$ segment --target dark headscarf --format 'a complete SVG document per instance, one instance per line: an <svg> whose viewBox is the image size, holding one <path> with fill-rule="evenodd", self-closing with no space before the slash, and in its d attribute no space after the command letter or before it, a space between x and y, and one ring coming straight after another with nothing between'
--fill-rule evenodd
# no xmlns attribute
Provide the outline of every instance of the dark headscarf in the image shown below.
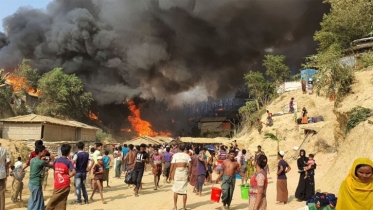
<svg viewBox="0 0 373 210"><path fill-rule="evenodd" d="M297 165L299 170L303 170L303 166L304 167L307 165L304 163L308 161L308 158L306 156L306 151L302 149L301 149L299 153L299 157L297 161ZM303 156L301 155L302 151L304 155Z"/></svg>

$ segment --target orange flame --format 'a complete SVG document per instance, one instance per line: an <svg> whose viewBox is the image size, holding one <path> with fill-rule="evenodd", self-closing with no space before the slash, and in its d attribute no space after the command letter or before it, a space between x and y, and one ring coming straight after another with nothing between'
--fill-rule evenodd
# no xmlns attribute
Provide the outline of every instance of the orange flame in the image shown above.
<svg viewBox="0 0 373 210"><path fill-rule="evenodd" d="M10 74L12 75L8 77L7 81L10 85L11 84L13 91L16 92L20 91L23 89L24 89L30 94L35 96L39 96L40 95L40 91L38 90L36 90L27 84L27 81L25 77L14 75L16 74Z"/></svg>
<svg viewBox="0 0 373 210"><path fill-rule="evenodd" d="M89 111L88 116L91 120L99 120L97 116L98 115L96 115L91 111Z"/></svg>
<svg viewBox="0 0 373 210"><path fill-rule="evenodd" d="M128 109L130 110L131 114L132 115L128 116L128 120L131 122L132 128L136 131L139 136L156 136L160 135L167 136L171 136L171 133L169 132L159 132L159 133L152 130L152 125L148 122L144 120L141 119L140 114L140 110L135 104L133 101L130 101L126 104L128 104Z"/></svg>

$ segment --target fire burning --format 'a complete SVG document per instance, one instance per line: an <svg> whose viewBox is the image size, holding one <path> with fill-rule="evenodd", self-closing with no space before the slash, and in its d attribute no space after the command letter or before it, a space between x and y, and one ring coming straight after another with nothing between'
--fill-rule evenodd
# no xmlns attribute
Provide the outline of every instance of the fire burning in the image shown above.
<svg viewBox="0 0 373 210"><path fill-rule="evenodd" d="M88 116L91 120L95 120L99 121L98 116L93 113L92 111L89 111Z"/></svg>
<svg viewBox="0 0 373 210"><path fill-rule="evenodd" d="M25 77L19 76L15 74L10 74L10 76L6 79L7 83L11 85L14 92L16 92L20 91L24 89L25 90L30 94L35 96L39 96L40 95L40 91L38 90L36 90L27 84L27 81Z"/></svg>
<svg viewBox="0 0 373 210"><path fill-rule="evenodd" d="M171 133L169 132L159 132L159 133L152 130L152 125L148 122L144 120L141 119L140 114L140 110L135 104L133 101L129 101L128 103L127 101L128 107L128 108L131 112L131 114L132 115L128 116L128 119L131 123L132 127L135 132L137 132L138 136L156 136L160 135L165 136L171 136Z"/></svg>

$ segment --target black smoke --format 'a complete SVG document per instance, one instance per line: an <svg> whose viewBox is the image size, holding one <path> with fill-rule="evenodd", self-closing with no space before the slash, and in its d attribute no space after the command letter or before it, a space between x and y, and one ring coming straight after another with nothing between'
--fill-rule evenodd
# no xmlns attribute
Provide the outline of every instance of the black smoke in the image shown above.
<svg viewBox="0 0 373 210"><path fill-rule="evenodd" d="M316 45L313 41L312 37L328 7L319 0L160 0L53 0L44 11L27 7L20 8L17 12L2 21L6 36L0 32L0 66L4 68L14 68L24 58L31 59L31 64L42 72L47 72L56 67L63 67L66 73L74 73L82 79L86 89L92 93L98 104L121 103L125 100L134 97L164 99L170 103L205 100L209 97L222 98L230 96L244 84L243 75L251 69L262 71L261 62L265 54L285 54L293 73L297 72L305 56L315 52Z"/></svg>

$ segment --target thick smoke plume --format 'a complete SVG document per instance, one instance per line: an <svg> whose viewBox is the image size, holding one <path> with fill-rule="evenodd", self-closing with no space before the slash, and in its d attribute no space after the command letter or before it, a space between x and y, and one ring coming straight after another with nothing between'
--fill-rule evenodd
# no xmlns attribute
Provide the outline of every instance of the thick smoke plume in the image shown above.
<svg viewBox="0 0 373 210"><path fill-rule="evenodd" d="M176 0L55 0L47 6L46 11L25 7L3 20L4 34L0 33L0 67L8 69L13 68L25 58L31 59L31 64L42 72L47 72L56 67L63 67L66 73L74 73L82 79L87 90L93 93L94 98L99 104L120 103L135 96L146 98L166 99L170 103L205 100L210 96L217 98L227 97L244 84L243 75L251 69L262 70L261 63L264 53L285 54L294 73L298 71L302 59L317 48L312 40L313 32L318 28L322 15L327 9L320 0Z"/></svg>

